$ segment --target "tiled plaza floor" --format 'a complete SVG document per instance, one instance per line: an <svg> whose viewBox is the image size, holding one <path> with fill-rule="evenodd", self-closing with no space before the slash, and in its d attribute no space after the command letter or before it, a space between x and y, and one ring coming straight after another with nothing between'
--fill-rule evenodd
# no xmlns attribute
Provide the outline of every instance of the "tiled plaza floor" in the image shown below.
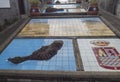
<svg viewBox="0 0 120 82"><path fill-rule="evenodd" d="M120 35L119 20L116 20L116 18L110 16L110 15L103 13L102 16L103 17L107 19L109 23L110 23L114 26L112 27L109 24L105 25L100 18L96 17L92 18L59 18L31 19L17 36L11 37L11 34L15 32L21 24L21 23L13 28L8 30L4 33L0 34L1 39L0 40L0 44L5 44L3 48L4 49L2 53L0 53L0 72L1 70L0 78L0 82L5 82L6 82L8 78L9 82L13 82L14 78L15 78L15 82L19 81L16 78L20 78L18 72L22 72L20 74L24 74L25 71L27 71L26 75L28 76L27 78L31 78L28 74L29 69L30 71L30 76L35 77L37 77L33 79L41 79L43 80L39 80L43 82L48 78L47 82L51 80L52 74L49 75L51 77L48 77L48 71L49 72L53 73L53 78L57 76L54 75L55 71L57 75L58 74L58 78L57 80L64 80L68 82L78 82L79 79L80 81L81 82L119 82L115 80L120 80L119 78L120 66L120 39L116 37ZM53 57L49 60L47 61L29 60L19 64L14 64L8 61L8 57L25 56L30 55L32 52L42 47L43 46L48 45L54 41L56 40L63 40L64 44L62 48L58 51L58 54ZM82 8L79 4L79 7L74 5L64 5L67 3L76 3L76 1L74 0L59 0L62 4L62 6L56 5L51 5L55 8L64 8L64 12L63 10L62 13L76 13L86 12L84 8ZM69 36L73 39L51 39L55 37L51 37L54 36L58 36L63 37L65 36ZM45 72L43 70L46 70L46 76L45 73L41 74L41 72ZM28 79L29 81L27 82L35 82L33 81ZM113 29L111 28L118 28L117 29L117 31ZM46 39L47 37L45 36L49 36L50 39ZM6 48L6 43L10 43L9 44ZM25 82L28 80L23 77ZM5 81L2 81L1 80L1 77L4 80L5 77ZM23 82L22 79L20 79L20 82ZM116 34L115 34L111 31L113 30ZM82 38L80 37L78 38L77 36L82 36ZM59 76L58 72L61 72ZM61 13L61 12L62 11L58 12L56 13ZM9 41L9 42L6 40L10 39ZM71 71L73 73L70 75ZM44 81L44 76L46 78ZM59 82L55 80L54 82ZM23 37L24 38L19 38L19 37ZM110 26L110 30L108 26ZM88 36L87 38L84 36ZM102 36L102 38L100 37L98 36ZM85 68L83 69L79 69L81 68ZM42 70L42 71L38 71L38 70ZM25 75L21 75L21 76L25 76ZM44 36L45 38L41 37ZM11 39L14 38L13 40ZM79 57L80 54L80 59ZM80 65L81 67L78 66ZM35 73L38 72L37 74ZM82 66L83 63L83 67Z"/></svg>
<svg viewBox="0 0 120 82"><path fill-rule="evenodd" d="M64 43L64 46L60 52L54 57L49 61L36 61L30 62L32 61L27 61L24 63L17 65L17 67L9 62L8 63L7 58L16 56L21 55L21 56L30 55L30 52L32 52L36 49L39 49L41 46L46 45L52 42L55 39L45 39L33 38L31 37L49 36L62 36L60 37L69 36L110 36L116 36L102 21L100 18L96 17L92 18L58 18L40 19L31 19L29 22L21 31L16 37L23 37L25 38L23 39L14 39L9 45L3 52L1 56L3 59L4 60L0 60L5 63L3 67L0 69L5 69L12 68L10 69L33 70L59 70L76 71L76 65L75 63L76 59L74 56L74 44L72 43L73 39L69 40L65 39L63 39ZM106 69L99 66L99 62L98 64L96 57L95 59L94 51L90 50L92 49L90 48L94 46L88 42L90 42L90 40L97 40L95 39L78 39L77 42L78 40L79 49L85 71L111 71L110 69ZM102 39L107 41L107 40L111 43L109 47L115 47L119 53L120 50L119 49L120 46L119 45L118 47L119 41L119 39ZM29 62L33 63L35 66L30 68ZM28 39L24 37L30 37L32 38ZM118 43L116 43L114 42L118 42ZM86 57L87 55L88 57L88 58ZM89 57L90 59L90 60L88 59ZM27 63L28 65L25 64ZM119 69L115 70L116 71ZM88 54L89 52L89 56ZM7 53L7 57L6 55ZM26 49L23 49L24 48ZM119 59L118 60L119 62ZM2 66L2 63L1 64ZM119 67L119 64L118 65ZM28 69L29 68L31 69Z"/></svg>

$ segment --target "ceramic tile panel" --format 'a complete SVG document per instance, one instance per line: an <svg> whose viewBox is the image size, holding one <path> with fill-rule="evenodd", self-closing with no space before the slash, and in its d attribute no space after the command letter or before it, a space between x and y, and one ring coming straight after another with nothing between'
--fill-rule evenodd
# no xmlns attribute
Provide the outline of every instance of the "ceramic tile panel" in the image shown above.
<svg viewBox="0 0 120 82"><path fill-rule="evenodd" d="M71 13L80 13L81 12L80 8L75 8L77 9L68 9L68 12Z"/></svg>
<svg viewBox="0 0 120 82"><path fill-rule="evenodd" d="M62 4L71 3L76 3L76 0L59 0ZM57 0L54 0L55 3Z"/></svg>
<svg viewBox="0 0 120 82"><path fill-rule="evenodd" d="M0 59L0 69L7 70L46 70L50 71L48 70L59 71L76 71L76 66L74 53L72 41L71 39L14 39L2 53L1 52ZM43 60L28 60L18 64L14 64L9 61L8 62L8 58L12 58L18 56L22 56L20 57L31 55L32 53L33 52L38 49L42 47L43 46L49 45L50 44L54 41L56 40L62 40L64 43L63 47L58 51L57 55L56 55L50 59L46 61L45 60L41 61Z"/></svg>
<svg viewBox="0 0 120 82"><path fill-rule="evenodd" d="M80 52L80 53L82 60L85 72L86 71L107 71L116 72L120 71L120 39L116 39L118 38L114 39L110 38L111 39L78 39L77 42L78 40L78 44Z"/></svg>
<svg viewBox="0 0 120 82"><path fill-rule="evenodd" d="M54 9L55 8L63 8L63 9L76 8L80 6L76 4L77 5L70 4L72 5L52 5Z"/></svg>
<svg viewBox="0 0 120 82"><path fill-rule="evenodd" d="M32 36L36 37L37 36L115 36L115 35L100 19L96 17L97 18L63 18L47 19L32 19L23 29L18 35L18 37L23 37L28 36L26 37Z"/></svg>

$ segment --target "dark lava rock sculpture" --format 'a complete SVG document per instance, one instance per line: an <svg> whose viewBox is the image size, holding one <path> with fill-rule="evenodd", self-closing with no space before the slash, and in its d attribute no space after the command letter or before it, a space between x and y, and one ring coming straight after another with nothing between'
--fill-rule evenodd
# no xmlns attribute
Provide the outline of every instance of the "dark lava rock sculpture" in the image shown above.
<svg viewBox="0 0 120 82"><path fill-rule="evenodd" d="M19 57L20 56L12 58L8 58L9 61L15 64L18 64L23 62L27 60L48 60L52 58L53 56L57 54L58 50L60 50L63 45L63 41L60 40L56 41L55 41L51 44L47 46L44 46L39 49L35 51L30 55L29 56Z"/></svg>
<svg viewBox="0 0 120 82"><path fill-rule="evenodd" d="M59 8L48 7L46 10L46 12L54 12L59 11L63 11L65 10L61 8L57 9Z"/></svg>

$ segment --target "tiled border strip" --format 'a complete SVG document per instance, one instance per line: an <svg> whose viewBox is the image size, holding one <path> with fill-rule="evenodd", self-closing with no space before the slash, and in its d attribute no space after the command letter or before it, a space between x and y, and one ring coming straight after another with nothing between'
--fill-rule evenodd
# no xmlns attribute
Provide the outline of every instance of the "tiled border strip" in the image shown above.
<svg viewBox="0 0 120 82"><path fill-rule="evenodd" d="M72 80L72 81L77 80L89 80L87 81L92 80L111 80L110 82L112 81L117 82L115 81L119 82L120 80L119 75L120 77L120 73L116 72L115 73L111 72L85 72L81 71L73 72L64 72L56 71L58 72L50 71L17 71L13 70L15 71L6 70L2 70L1 72L0 70L0 77L4 79L8 79L12 78L17 79L38 79L43 80L48 79L46 80L50 79L49 80L55 79L59 79ZM94 82L96 81L91 81Z"/></svg>
<svg viewBox="0 0 120 82"><path fill-rule="evenodd" d="M86 18L91 17L99 17L99 15L91 15L93 16L89 15L64 15L58 16L54 15L56 16L41 16L31 17L31 19L35 19L44 18L85 18L88 17Z"/></svg>
<svg viewBox="0 0 120 82"><path fill-rule="evenodd" d="M84 71L82 60L79 49L77 41L77 39L73 39L74 52L76 61L77 71Z"/></svg>

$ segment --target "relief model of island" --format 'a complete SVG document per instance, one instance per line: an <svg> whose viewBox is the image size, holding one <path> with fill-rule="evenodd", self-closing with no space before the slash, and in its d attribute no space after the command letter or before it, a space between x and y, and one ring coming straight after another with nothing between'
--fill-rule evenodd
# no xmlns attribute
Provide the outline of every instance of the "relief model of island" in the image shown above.
<svg viewBox="0 0 120 82"><path fill-rule="evenodd" d="M17 64L21 63L27 60L49 60L50 59L57 54L58 50L60 50L61 49L63 45L63 41L62 40L59 40L55 41L49 45L41 47L41 48L35 51L30 55L29 56L19 57L20 56L12 58L8 58L8 61L13 62L11 63Z"/></svg>
<svg viewBox="0 0 120 82"><path fill-rule="evenodd" d="M57 9L59 8L48 7L46 10L46 12L53 12L60 11L64 11L64 9L63 8Z"/></svg>

